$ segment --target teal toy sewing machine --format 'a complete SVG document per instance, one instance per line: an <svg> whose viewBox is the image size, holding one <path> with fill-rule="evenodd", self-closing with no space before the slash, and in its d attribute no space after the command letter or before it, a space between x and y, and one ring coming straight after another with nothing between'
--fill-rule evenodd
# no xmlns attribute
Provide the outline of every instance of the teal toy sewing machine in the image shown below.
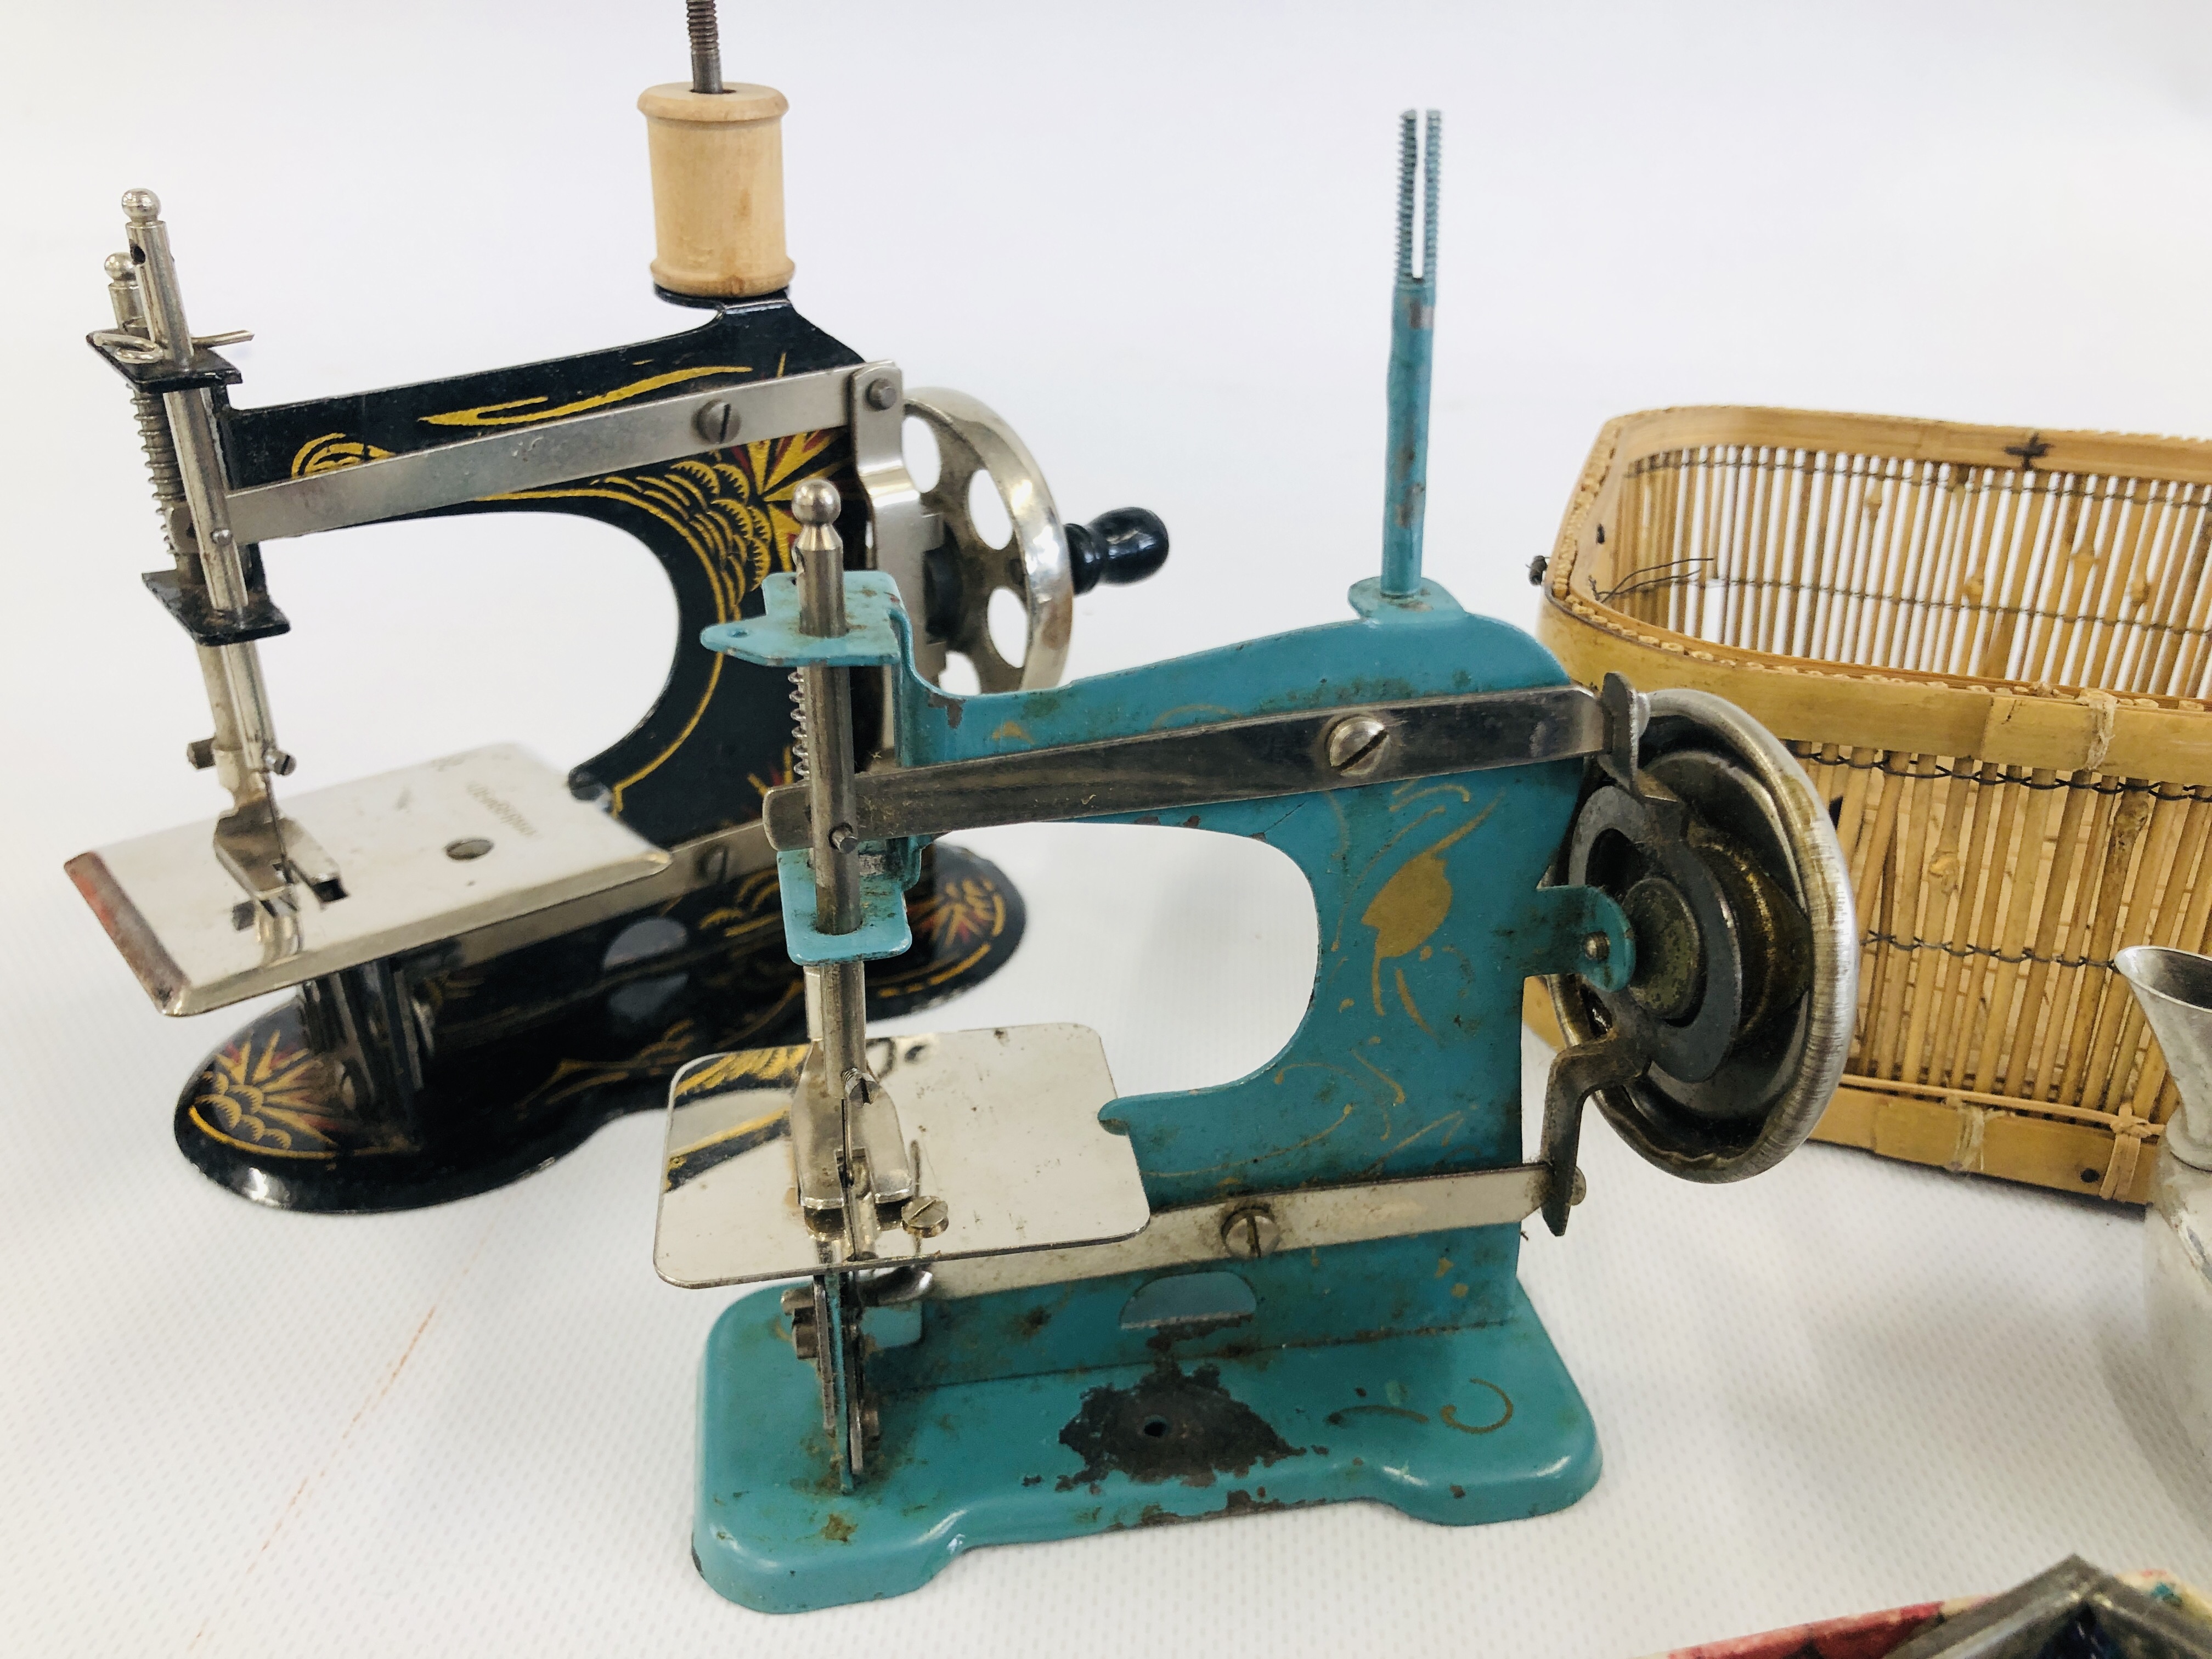
<svg viewBox="0 0 2212 1659"><path fill-rule="evenodd" d="M767 797L789 951L807 975L810 1043L696 1060L673 1084L656 1265L679 1285L799 1281L734 1302L714 1328L703 1367L694 1553L711 1585L752 1608L794 1611L912 1590L966 1547L1364 1498L1449 1524L1508 1520L1571 1504L1599 1474L1592 1419L1516 1278L1521 1223L1537 1212L1559 1232L1582 1192L1575 1146L1589 1097L1645 1157L1693 1180L1729 1181L1765 1170L1802 1141L1840 1073L1856 988L1848 884L1824 807L1782 745L1731 706L1698 693L1578 688L1519 629L1464 612L1419 567L1435 234L1435 116L1430 116L1425 258L1413 267L1416 133L1406 117L1383 573L1352 588L1352 619L1048 690L955 698L915 675L911 624L885 577L844 569L830 485L801 487L800 572L767 579L765 615L707 630L712 648L795 673L809 764L804 781ZM1175 826L1264 840L1305 872L1318 915L1319 962L1306 1018L1281 1054L1246 1079L1194 1091L1119 1098L1097 1035L1071 1024L869 1039L864 965L906 948L902 890L933 836L1032 820ZM1549 978L1571 1042L1553 1066L1537 1161L1523 1162L1518 1008L1526 976ZM853 677L890 676L896 764L855 770Z"/></svg>

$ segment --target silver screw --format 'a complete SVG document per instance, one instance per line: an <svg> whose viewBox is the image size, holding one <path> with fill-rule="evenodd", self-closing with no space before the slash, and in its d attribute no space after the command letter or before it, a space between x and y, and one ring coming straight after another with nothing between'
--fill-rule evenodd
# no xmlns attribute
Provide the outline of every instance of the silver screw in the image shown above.
<svg viewBox="0 0 2212 1659"><path fill-rule="evenodd" d="M888 410L893 406L896 395L896 388L889 376L877 378L866 387L866 400L871 408L879 410Z"/></svg>
<svg viewBox="0 0 2212 1659"><path fill-rule="evenodd" d="M1593 932L1585 935L1582 945L1583 956L1593 963L1606 962L1610 955L1610 939L1603 932Z"/></svg>
<svg viewBox="0 0 2212 1659"><path fill-rule="evenodd" d="M1259 1258L1274 1250L1279 1240L1279 1227L1269 1210L1261 1205L1240 1208L1231 1212L1223 1222L1221 1236L1222 1244L1231 1255L1249 1260Z"/></svg>
<svg viewBox="0 0 2212 1659"><path fill-rule="evenodd" d="M949 1207L941 1198L921 1197L908 1201L901 1214L901 1224L903 1230L917 1238L933 1237L945 1231L949 1224Z"/></svg>
<svg viewBox="0 0 2212 1659"><path fill-rule="evenodd" d="M718 447L725 445L735 438L739 429L740 421L737 411L729 401L718 399L703 405L694 416L695 429L702 439Z"/></svg>
<svg viewBox="0 0 2212 1659"><path fill-rule="evenodd" d="M1327 757L1331 769L1341 775L1354 775L1371 770L1379 761L1389 744L1389 729L1379 718L1364 714L1345 718L1330 729L1327 742Z"/></svg>

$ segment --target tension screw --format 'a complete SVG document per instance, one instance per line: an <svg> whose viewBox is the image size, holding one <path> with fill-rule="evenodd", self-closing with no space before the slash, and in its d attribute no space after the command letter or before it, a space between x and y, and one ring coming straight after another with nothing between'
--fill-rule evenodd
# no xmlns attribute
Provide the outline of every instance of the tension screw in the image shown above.
<svg viewBox="0 0 2212 1659"><path fill-rule="evenodd" d="M740 428L740 418L734 406L727 400L717 399L702 406L694 416L695 429L702 439L718 447L726 444L735 438Z"/></svg>
<svg viewBox="0 0 2212 1659"><path fill-rule="evenodd" d="M1372 770L1388 746L1389 732L1385 724L1375 716L1361 714L1343 719L1329 730L1327 743L1327 757L1331 769L1341 775L1356 775Z"/></svg>
<svg viewBox="0 0 2212 1659"><path fill-rule="evenodd" d="M1548 568L1548 559L1547 556L1538 555L1532 559L1528 568L1528 579L1531 586L1541 586L1546 579Z"/></svg>
<svg viewBox="0 0 2212 1659"><path fill-rule="evenodd" d="M942 1198L921 1197L908 1201L901 1214L901 1226L909 1234L918 1238L933 1237L945 1231L949 1224L949 1207Z"/></svg>
<svg viewBox="0 0 2212 1659"><path fill-rule="evenodd" d="M1611 945L1609 937L1603 932L1592 932L1585 935L1581 950L1585 959L1594 963L1600 963L1607 960L1611 953Z"/></svg>
<svg viewBox="0 0 2212 1659"><path fill-rule="evenodd" d="M1222 1224L1221 1240L1224 1248L1231 1255L1247 1260L1256 1259L1272 1252L1279 1243L1279 1228L1271 1212L1262 1205L1240 1208L1231 1212Z"/></svg>
<svg viewBox="0 0 2212 1659"><path fill-rule="evenodd" d="M866 389L865 397L869 406L879 411L888 410L892 408L896 398L897 390L890 377L880 376L871 381Z"/></svg>

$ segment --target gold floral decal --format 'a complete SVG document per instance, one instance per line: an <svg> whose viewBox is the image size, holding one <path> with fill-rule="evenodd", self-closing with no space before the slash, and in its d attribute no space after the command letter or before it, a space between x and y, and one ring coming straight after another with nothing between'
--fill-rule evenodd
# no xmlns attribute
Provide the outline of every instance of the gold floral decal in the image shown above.
<svg viewBox="0 0 2212 1659"><path fill-rule="evenodd" d="M748 773L748 781L763 798L773 788L787 786L798 781L793 745L785 744L777 761L769 769L766 778L757 773Z"/></svg>
<svg viewBox="0 0 2212 1659"><path fill-rule="evenodd" d="M389 459L392 452L348 437L343 432L327 434L308 441L295 454L290 466L290 476L295 478L334 471L363 464L367 461Z"/></svg>
<svg viewBox="0 0 2212 1659"><path fill-rule="evenodd" d="M674 531L701 564L713 592L716 623L734 620L743 599L769 574L793 568L791 549L799 528L789 503L799 483L833 470L837 431L817 431L746 444L633 475L608 475L575 483L486 496L483 501L504 503L588 499L617 502L652 517ZM294 477L331 471L389 457L391 453L339 433L322 434L302 446L290 465ZM619 813L625 790L653 771L688 740L718 688L723 658L716 654L701 699L671 744L639 769L611 785L611 805ZM721 366L659 377L586 401L514 419L550 418L696 375L746 371ZM496 424L461 419L484 410L424 418L443 424Z"/></svg>
<svg viewBox="0 0 2212 1659"><path fill-rule="evenodd" d="M938 888L936 891L913 907L911 919L915 927L940 945L957 950L974 942L997 937L1005 929L1006 910L1004 894L994 885L971 876Z"/></svg>
<svg viewBox="0 0 2212 1659"><path fill-rule="evenodd" d="M203 1078L203 1087L191 1102L191 1115L204 1132L259 1152L292 1157L333 1157L340 1150L325 1114L318 1109L325 1076L321 1060L310 1049L286 1047L275 1033L257 1045L252 1034L219 1051Z"/></svg>
<svg viewBox="0 0 2212 1659"><path fill-rule="evenodd" d="M889 972L871 975L868 989L872 996L885 1000L910 992L916 987L934 988L963 975L990 953L1006 927L1006 896L992 884L971 876L956 882L939 885L934 893L909 904L909 921L917 940L929 943L928 963L920 974L901 975ZM973 945L964 955L948 963L943 963L945 955Z"/></svg>
<svg viewBox="0 0 2212 1659"><path fill-rule="evenodd" d="M743 877L726 901L700 918L696 927L700 933L713 933L726 943L733 943L774 927L781 929L780 883L777 871L774 866Z"/></svg>
<svg viewBox="0 0 2212 1659"><path fill-rule="evenodd" d="M748 366L708 365L661 374L606 392L551 407L542 407L547 401L544 395L419 417L422 424L477 428L520 424L556 418L606 406L672 386L709 376L752 373Z"/></svg>
<svg viewBox="0 0 2212 1659"><path fill-rule="evenodd" d="M704 1061L682 1077L672 1090L672 1104L678 1104L703 1095L721 1091L741 1081L750 1080L756 1086L770 1087L795 1079L808 1054L808 1044L797 1044L748 1049L718 1055Z"/></svg>
<svg viewBox="0 0 2212 1659"><path fill-rule="evenodd" d="M707 1059L679 1079L672 1091L671 1107L744 1085L755 1089L787 1088L794 1083L808 1055L807 1043L730 1052ZM676 1151L665 1158L662 1190L671 1190L722 1164L789 1133L789 1109L787 1103L727 1127Z"/></svg>
<svg viewBox="0 0 2212 1659"><path fill-rule="evenodd" d="M834 469L839 431L817 431L734 447L634 477L613 475L579 483L486 497L488 501L520 502L568 499L613 501L647 514L674 530L699 561L714 590L717 623L735 620L743 597L770 573L793 568L791 550L799 529L789 503L799 483ZM637 770L611 785L612 805L619 813L624 791L658 768L687 740L714 696L725 658L714 653L706 687L691 714L667 746Z"/></svg>
<svg viewBox="0 0 2212 1659"><path fill-rule="evenodd" d="M657 1039L623 1060L595 1061L562 1059L552 1072L511 1109L518 1119L593 1089L635 1079L670 1073L693 1057L702 1040L696 1021L688 1018L677 1020Z"/></svg>

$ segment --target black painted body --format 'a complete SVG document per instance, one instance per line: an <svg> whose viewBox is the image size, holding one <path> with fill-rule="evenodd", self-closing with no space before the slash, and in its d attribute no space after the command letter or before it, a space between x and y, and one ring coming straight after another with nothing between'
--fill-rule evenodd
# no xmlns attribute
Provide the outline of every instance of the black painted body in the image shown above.
<svg viewBox="0 0 2212 1659"><path fill-rule="evenodd" d="M459 969L435 946L309 983L294 1002L254 1021L211 1056L185 1087L174 1119L179 1145L204 1172L247 1196L286 1207L354 1212L412 1207L486 1189L550 1163L616 1115L662 1104L669 1076L699 1054L797 1039L805 1030L799 975L786 957L772 872L724 879L680 898ZM866 501L842 428L750 444L441 510L445 513L560 512L586 515L629 532L653 553L672 581L678 611L678 645L663 690L632 731L571 772L572 788L665 848L757 819L763 792L790 779L792 733L786 677L703 650L700 629L738 617L769 573L792 568L791 490L806 477L828 477L843 495L845 545L865 548ZM241 489L422 449L566 414L859 363L859 356L802 318L780 294L716 312L704 325L659 341L433 382L261 409L230 408L221 374L210 375L231 488ZM1019 940L1020 898L990 864L951 848L939 849L908 897L915 950L871 974L871 1016L884 1017L939 1002L995 971ZM148 583L193 633L196 599L179 578L163 572ZM266 599L258 550L246 549L248 572L266 616L252 637L282 633L288 625Z"/></svg>

